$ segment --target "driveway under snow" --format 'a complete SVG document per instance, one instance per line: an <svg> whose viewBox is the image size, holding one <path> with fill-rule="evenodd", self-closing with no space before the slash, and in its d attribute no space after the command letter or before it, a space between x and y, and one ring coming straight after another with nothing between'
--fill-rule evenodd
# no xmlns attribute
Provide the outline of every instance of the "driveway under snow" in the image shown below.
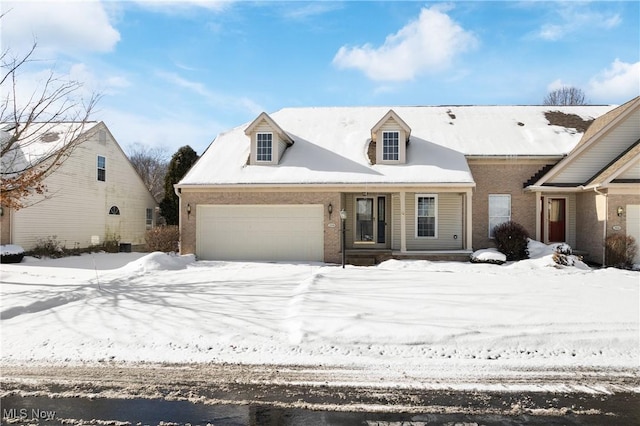
<svg viewBox="0 0 640 426"><path fill-rule="evenodd" d="M191 256L172 256L160 253L120 255L99 254L43 262L30 258L20 264L2 265L0 321L1 331L1 360L4 366L37 363L64 365L81 362L228 363L337 367L359 372L375 371L401 382L403 377L441 377L490 374L507 376L528 371L621 371L638 378L640 273L615 269L585 269L555 266L550 256L502 265L417 261L388 261L374 267L303 264L197 261Z"/></svg>

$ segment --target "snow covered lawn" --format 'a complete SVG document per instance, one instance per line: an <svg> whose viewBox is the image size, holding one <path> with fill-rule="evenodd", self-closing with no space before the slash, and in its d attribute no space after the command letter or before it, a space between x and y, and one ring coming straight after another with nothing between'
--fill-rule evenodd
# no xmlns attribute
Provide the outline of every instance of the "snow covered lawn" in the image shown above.
<svg viewBox="0 0 640 426"><path fill-rule="evenodd" d="M554 267L550 256L502 265L417 261L388 261L374 267L362 267L307 264L194 261L193 257L161 254L118 253L39 261L29 257L21 264L1 265L1 363L126 361L167 362L218 362L338 366L413 371L425 368L464 372L479 368L570 369L579 367L635 369L639 366L640 273L613 269L587 270L574 267Z"/></svg>

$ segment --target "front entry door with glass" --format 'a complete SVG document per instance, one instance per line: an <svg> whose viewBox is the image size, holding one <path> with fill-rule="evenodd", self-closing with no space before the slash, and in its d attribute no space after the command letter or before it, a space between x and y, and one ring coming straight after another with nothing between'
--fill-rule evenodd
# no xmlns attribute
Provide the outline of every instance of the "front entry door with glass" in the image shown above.
<svg viewBox="0 0 640 426"><path fill-rule="evenodd" d="M373 196L371 197L356 197L355 234L355 243L386 244L386 196Z"/></svg>

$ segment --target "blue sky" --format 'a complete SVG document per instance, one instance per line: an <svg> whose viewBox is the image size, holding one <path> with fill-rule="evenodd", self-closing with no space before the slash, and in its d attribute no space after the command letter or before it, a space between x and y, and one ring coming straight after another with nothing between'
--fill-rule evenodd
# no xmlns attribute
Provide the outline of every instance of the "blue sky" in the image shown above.
<svg viewBox="0 0 640 426"><path fill-rule="evenodd" d="M165 148L170 155L186 143L201 154L218 133L253 120L261 111L272 112L284 107L307 106L486 104L539 104L547 92L564 84L581 88L591 103L619 104L640 94L640 2L453 1L449 2L386 1L284 1L276 2L224 1L29 1L11 2L2 0L1 47L19 55L36 39L39 47L33 56L39 60L22 69L19 88L26 99L50 69L84 83L83 91L97 91L104 95L93 118L104 121L125 150L134 143Z"/></svg>

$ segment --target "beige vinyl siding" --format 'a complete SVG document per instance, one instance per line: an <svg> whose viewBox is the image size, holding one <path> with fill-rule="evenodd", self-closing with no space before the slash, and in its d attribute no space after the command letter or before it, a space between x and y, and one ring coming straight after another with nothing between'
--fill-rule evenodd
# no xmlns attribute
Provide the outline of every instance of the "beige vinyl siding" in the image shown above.
<svg viewBox="0 0 640 426"><path fill-rule="evenodd" d="M583 152L579 154L577 158L570 163L557 175L552 178L548 183L553 184L570 183L577 184L586 182L604 167L617 157L620 153L625 151L629 146L640 138L640 108L627 117L625 121L616 126L606 134L595 144L593 144Z"/></svg>
<svg viewBox="0 0 640 426"><path fill-rule="evenodd" d="M618 176L617 175L616 179L640 179L640 161L637 161L626 170Z"/></svg>
<svg viewBox="0 0 640 426"><path fill-rule="evenodd" d="M416 237L416 193L406 193L406 216L407 250L455 250L463 248L462 207L462 196L457 193L438 193L437 196L437 238ZM418 194L431 195L431 193L420 193ZM454 235L457 235L457 239L454 239Z"/></svg>
<svg viewBox="0 0 640 426"><path fill-rule="evenodd" d="M98 142L98 131L93 137L76 148L73 153L58 170L46 179L47 191L45 200L40 197L31 199L35 204L15 212L13 218L12 241L29 250L41 239L53 236L68 248L89 246L92 242L92 236L98 236L101 243L107 235L119 236L122 243L143 244L146 230L146 208L154 209L156 204L123 152L107 131L107 142L103 144ZM106 182L97 181L97 155L106 157ZM120 216L108 215L110 207L116 205L120 211Z"/></svg>

